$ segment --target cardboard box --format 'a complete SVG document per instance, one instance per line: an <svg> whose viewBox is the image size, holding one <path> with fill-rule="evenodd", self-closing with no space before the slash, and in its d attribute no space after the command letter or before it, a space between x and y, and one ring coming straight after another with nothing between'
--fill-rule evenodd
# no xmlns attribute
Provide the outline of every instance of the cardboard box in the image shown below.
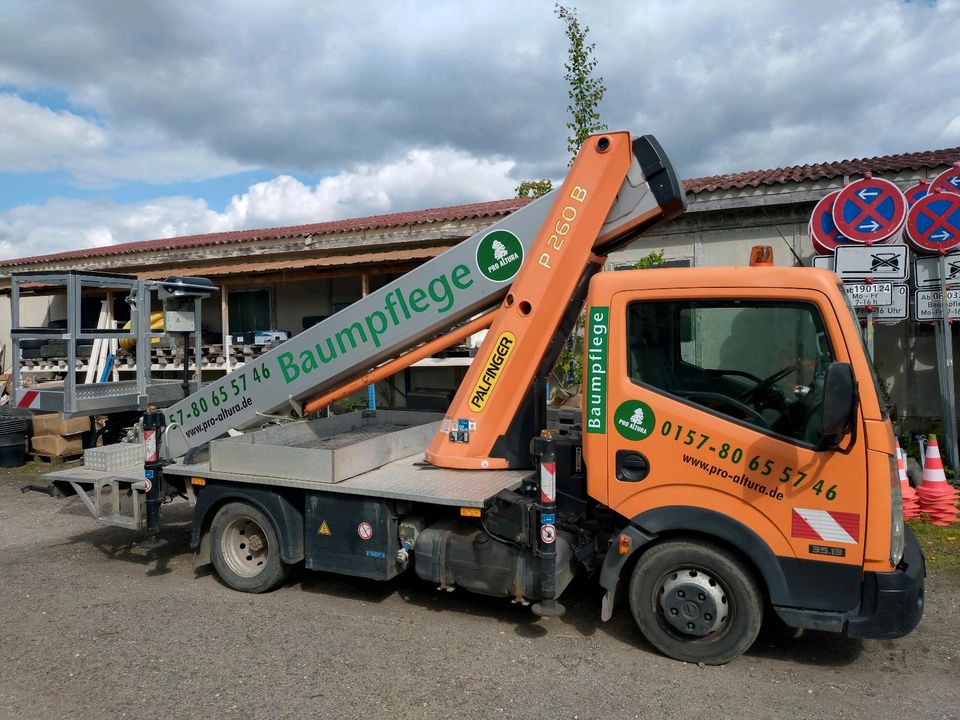
<svg viewBox="0 0 960 720"><path fill-rule="evenodd" d="M75 435L67 437L56 435L34 435L30 442L35 453L56 456L76 455L83 452L83 444L81 435Z"/></svg>
<svg viewBox="0 0 960 720"><path fill-rule="evenodd" d="M43 436L69 436L88 431L90 427L90 418L85 416L68 419L62 419L58 413L46 413L33 415L34 435Z"/></svg>

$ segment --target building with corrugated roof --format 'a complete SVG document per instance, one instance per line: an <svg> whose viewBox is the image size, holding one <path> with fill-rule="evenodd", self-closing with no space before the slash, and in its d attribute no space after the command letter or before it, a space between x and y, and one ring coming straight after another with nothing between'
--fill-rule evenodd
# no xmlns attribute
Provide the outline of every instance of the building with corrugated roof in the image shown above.
<svg viewBox="0 0 960 720"><path fill-rule="evenodd" d="M280 329L295 334L529 202L526 198L505 200L289 227L236 231L129 243L0 261L0 291L7 287L12 272L64 269L132 274L142 278L161 278L172 274L209 276L221 290L205 303L204 331L211 340L257 329ZM814 204L827 193L868 172L892 181L904 190L921 179L929 180L960 159L960 148L745 172L687 180L688 213L609 257L609 267L628 266L652 250L663 250L668 265L714 266L746 264L751 245L773 245L776 265L808 264L814 252L806 229ZM877 364L904 418L920 421L939 415L932 333L929 327L906 321L895 326L878 328ZM470 358L420 363L433 373L413 382L422 386L455 386ZM8 295L0 303L0 334L6 347L4 371L10 368L9 348L10 312ZM59 305L48 302L29 307L30 323L58 318Z"/></svg>

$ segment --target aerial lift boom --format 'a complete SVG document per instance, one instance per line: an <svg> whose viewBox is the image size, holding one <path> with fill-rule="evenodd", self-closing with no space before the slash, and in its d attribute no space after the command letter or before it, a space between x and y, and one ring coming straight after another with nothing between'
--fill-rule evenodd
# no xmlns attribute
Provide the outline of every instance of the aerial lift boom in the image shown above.
<svg viewBox="0 0 960 720"><path fill-rule="evenodd" d="M578 302L582 304L591 245L606 250L628 241L655 223L684 211L684 194L657 141L650 135L631 141L627 132L592 137L579 155L562 187L466 240L248 364L165 409L161 456L171 460L236 428L252 426L262 415L284 410L359 375L490 308L503 299L504 306L490 335L498 340L511 336L518 339L517 359L523 356L526 369L516 382L528 386L562 317L571 315L567 300L579 285ZM430 447L432 461L455 467L513 467L527 451L517 448L493 450L498 435L503 433L490 423L478 435L490 458L465 461L462 448ZM517 414L508 397L493 399L484 416L499 415L509 420ZM574 234L598 239L572 247ZM475 457L481 445L474 445L468 454ZM593 259L592 268L600 269L600 258ZM468 379L483 371L477 365ZM519 297L511 288L526 288Z"/></svg>

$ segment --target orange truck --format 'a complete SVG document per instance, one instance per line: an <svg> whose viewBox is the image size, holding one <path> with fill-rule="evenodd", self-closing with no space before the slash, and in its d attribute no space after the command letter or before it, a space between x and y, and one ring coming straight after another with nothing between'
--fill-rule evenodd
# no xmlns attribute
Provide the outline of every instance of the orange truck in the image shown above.
<svg viewBox="0 0 960 720"><path fill-rule="evenodd" d="M150 410L143 419L149 461L125 474L51 473L52 493L81 494L105 523L116 517L93 504L105 485L132 498L134 519L129 526L159 531L159 505L180 495L194 504L192 539L199 563L212 562L225 584L242 591L263 592L278 586L296 566L384 580L410 570L444 590L459 588L529 603L541 617L562 614L561 595L576 574L592 576L605 591L599 614L607 621L620 601L627 602L641 631L656 649L675 659L716 664L728 662L751 647L765 615L779 617L787 626L840 632L854 637L897 638L913 630L923 614L924 558L902 515L893 428L855 317L834 274L822 270L765 266L601 272L607 253L686 209L682 186L655 139L616 132L588 137L562 186L539 204L541 214L527 243L513 244L519 231L499 228L483 236L471 258L434 277L427 290L384 290L379 310L329 320L342 329L273 350L263 361L170 408ZM448 409L437 417L383 410L295 422L225 437L231 418L260 409L276 415L279 399L306 415L481 328L490 329ZM583 408L574 416L546 407L546 380L583 311ZM420 312L433 324L390 358L371 352L365 360L309 385L362 340L383 340ZM478 291L483 274L497 291L470 297L465 313L444 323L440 313L456 305L452 294Z"/></svg>

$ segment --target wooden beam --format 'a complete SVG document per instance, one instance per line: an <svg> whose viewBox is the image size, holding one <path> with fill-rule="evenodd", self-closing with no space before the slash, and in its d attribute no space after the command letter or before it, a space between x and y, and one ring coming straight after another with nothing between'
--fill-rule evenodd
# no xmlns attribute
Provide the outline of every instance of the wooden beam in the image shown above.
<svg viewBox="0 0 960 720"><path fill-rule="evenodd" d="M222 337L222 344L225 360L227 373L233 370L231 340L229 329L229 305L228 300L229 290L229 286L227 282L222 282L220 285L221 301L220 305Z"/></svg>
<svg viewBox="0 0 960 720"><path fill-rule="evenodd" d="M99 381L98 367L104 347L104 340L98 338L93 341L91 355L89 360L84 382L88 384ZM97 329L105 329L107 322L107 305L106 301L102 301L97 323Z"/></svg>

